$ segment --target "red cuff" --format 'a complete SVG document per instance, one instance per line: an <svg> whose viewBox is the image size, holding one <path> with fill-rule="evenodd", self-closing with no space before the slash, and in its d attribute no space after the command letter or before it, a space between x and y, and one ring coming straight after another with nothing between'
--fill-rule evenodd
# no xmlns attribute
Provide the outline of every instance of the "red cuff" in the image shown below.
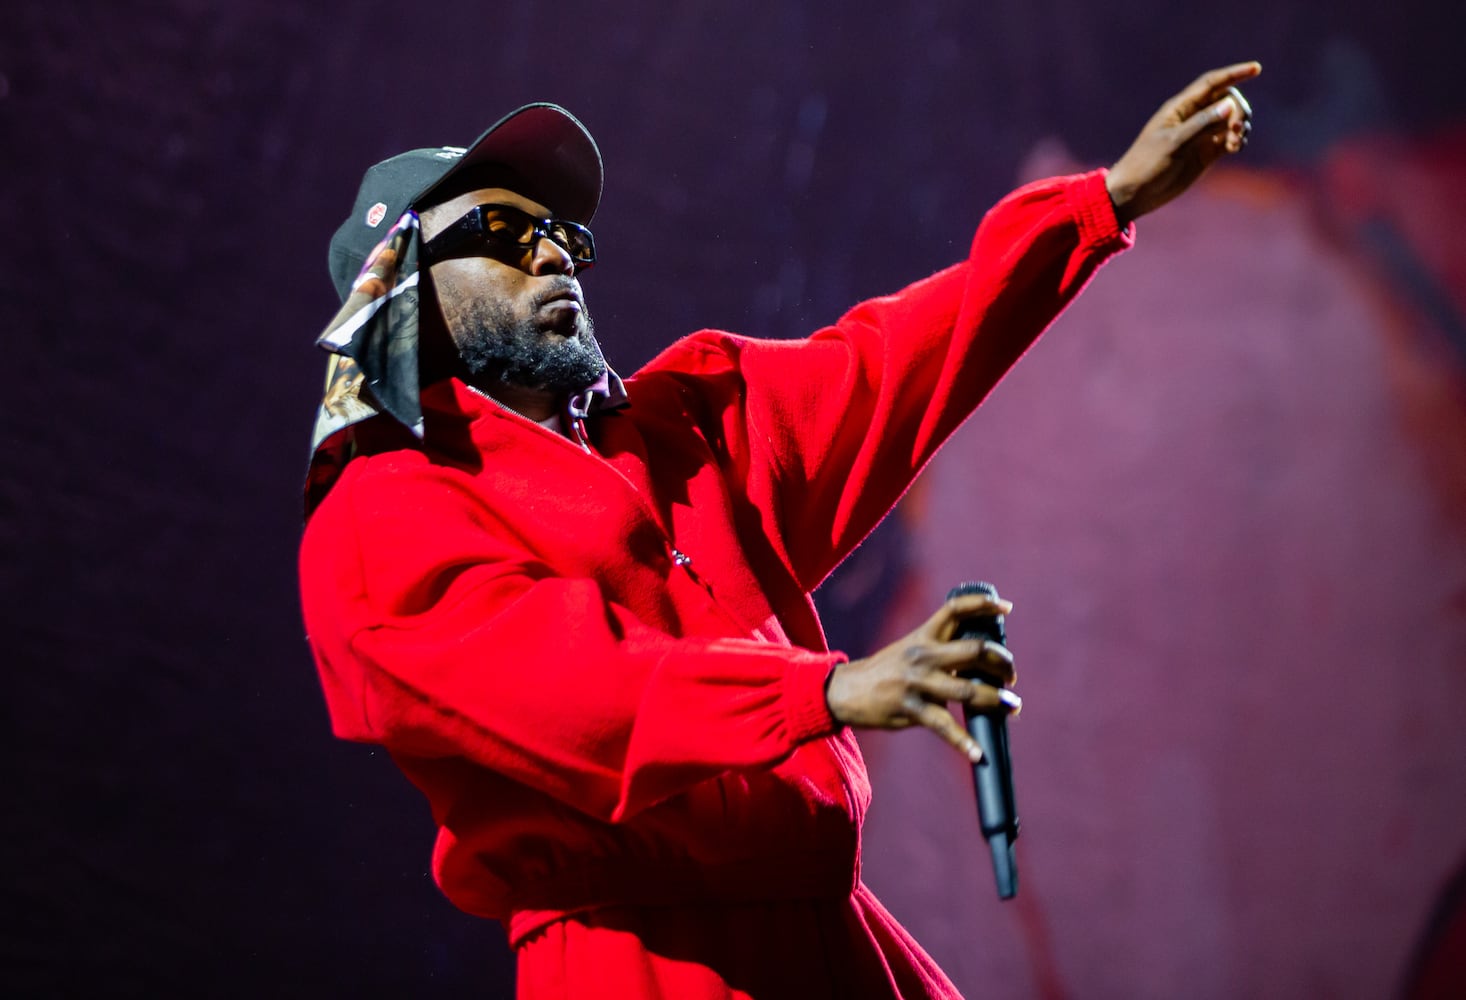
<svg viewBox="0 0 1466 1000"><path fill-rule="evenodd" d="M786 720L790 741L796 745L833 734L839 727L830 713L825 693L828 676L837 664L846 662L848 658L842 652L806 653L789 664L784 677L784 701Z"/></svg>
<svg viewBox="0 0 1466 1000"><path fill-rule="evenodd" d="M1133 223L1121 231L1110 195L1105 182L1108 170L1101 168L1078 176L1078 182L1069 188L1068 194L1074 214L1079 223L1081 241L1100 248L1127 249L1133 245L1135 229Z"/></svg>

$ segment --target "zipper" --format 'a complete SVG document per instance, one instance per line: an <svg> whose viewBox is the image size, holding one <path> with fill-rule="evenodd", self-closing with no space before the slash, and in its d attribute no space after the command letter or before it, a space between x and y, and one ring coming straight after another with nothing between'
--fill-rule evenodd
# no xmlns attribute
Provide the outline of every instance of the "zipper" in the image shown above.
<svg viewBox="0 0 1466 1000"><path fill-rule="evenodd" d="M584 422L578 418L571 418L570 422L572 431L570 435L555 432L507 405L489 393L471 384L464 382L465 387L474 394L488 401L501 410L521 418L550 433L555 437L566 440L572 440L583 451L591 455L592 452L584 426Z"/></svg>
<svg viewBox="0 0 1466 1000"><path fill-rule="evenodd" d="M584 421L577 417L572 417L570 420L572 431L576 441L585 453L591 454L592 450L589 444L587 433L584 426Z"/></svg>
<svg viewBox="0 0 1466 1000"><path fill-rule="evenodd" d="M736 629L746 635L750 628L724 606L707 582L692 569L692 558L674 545L670 533L651 504L620 470L591 449L583 420L572 418L573 442L565 435L552 432L478 388L464 383L472 392L488 400L501 410L527 421L560 440L579 445L581 451L617 477L661 534L672 566L681 569L706 596L712 606ZM846 810L857 822L865 815L858 802L850 771L858 763L864 770L864 762L857 743L852 750L846 750L837 737L828 741L834 746L820 751L829 756L843 795ZM856 880L860 877L859 855L857 850Z"/></svg>
<svg viewBox="0 0 1466 1000"><path fill-rule="evenodd" d="M675 546L668 530L652 505L621 471L591 448L583 420L572 418L571 425L574 435L573 439L564 434L556 433L508 406L488 393L468 383L463 383L471 392L487 400L502 411L526 421L560 441L575 447L617 477L662 536L668 558L673 566L681 569L696 586L703 591L713 606L734 627L744 633L750 632L749 627L723 605L708 583L692 569L692 558Z"/></svg>

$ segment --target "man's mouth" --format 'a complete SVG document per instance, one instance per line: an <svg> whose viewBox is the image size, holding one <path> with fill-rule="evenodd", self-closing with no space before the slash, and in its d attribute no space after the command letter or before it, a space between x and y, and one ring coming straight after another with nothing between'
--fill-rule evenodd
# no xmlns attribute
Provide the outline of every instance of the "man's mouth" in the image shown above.
<svg viewBox="0 0 1466 1000"><path fill-rule="evenodd" d="M539 302L539 308L548 308L552 307L573 308L576 312L583 311L583 303L579 291L572 287L561 287L542 297Z"/></svg>

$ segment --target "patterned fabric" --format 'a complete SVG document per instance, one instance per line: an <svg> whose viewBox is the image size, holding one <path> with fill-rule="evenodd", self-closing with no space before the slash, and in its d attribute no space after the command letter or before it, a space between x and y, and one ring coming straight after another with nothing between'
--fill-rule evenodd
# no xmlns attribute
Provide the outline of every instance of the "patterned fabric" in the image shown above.
<svg viewBox="0 0 1466 1000"><path fill-rule="evenodd" d="M312 453L305 489L306 514L315 508L352 456L350 427L385 412L421 439L423 428L418 371L418 334L420 222L415 211L405 212L368 256L345 301L316 343L330 353L324 391L313 434Z"/></svg>
<svg viewBox="0 0 1466 1000"><path fill-rule="evenodd" d="M420 222L416 211L406 211L367 257L345 301L316 343L330 353L324 391L313 432L311 457L305 485L305 512L308 517L355 454L351 427L381 414L393 418L421 441L423 428L418 359ZM626 406L626 393L621 379L607 366L597 383L566 400L567 419L579 422L594 412Z"/></svg>

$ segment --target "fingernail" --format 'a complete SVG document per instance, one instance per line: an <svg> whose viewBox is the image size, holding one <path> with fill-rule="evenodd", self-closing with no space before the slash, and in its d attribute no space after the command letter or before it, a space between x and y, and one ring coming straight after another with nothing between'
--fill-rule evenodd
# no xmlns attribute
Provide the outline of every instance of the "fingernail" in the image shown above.
<svg viewBox="0 0 1466 1000"><path fill-rule="evenodd" d="M1022 709L1022 698L1015 693L1007 689L1000 689L998 697L1001 703L1010 709L1011 714L1018 714Z"/></svg>
<svg viewBox="0 0 1466 1000"><path fill-rule="evenodd" d="M974 743L970 745L967 751L967 756L972 763L979 763L982 759L982 752L980 747Z"/></svg>
<svg viewBox="0 0 1466 1000"><path fill-rule="evenodd" d="M1013 606L1011 602L1003 599L998 599L996 603L1003 614L1011 613Z"/></svg>
<svg viewBox="0 0 1466 1000"><path fill-rule="evenodd" d="M1217 120L1222 120L1229 119L1237 109L1237 104L1234 98L1230 95L1218 102L1215 107Z"/></svg>

